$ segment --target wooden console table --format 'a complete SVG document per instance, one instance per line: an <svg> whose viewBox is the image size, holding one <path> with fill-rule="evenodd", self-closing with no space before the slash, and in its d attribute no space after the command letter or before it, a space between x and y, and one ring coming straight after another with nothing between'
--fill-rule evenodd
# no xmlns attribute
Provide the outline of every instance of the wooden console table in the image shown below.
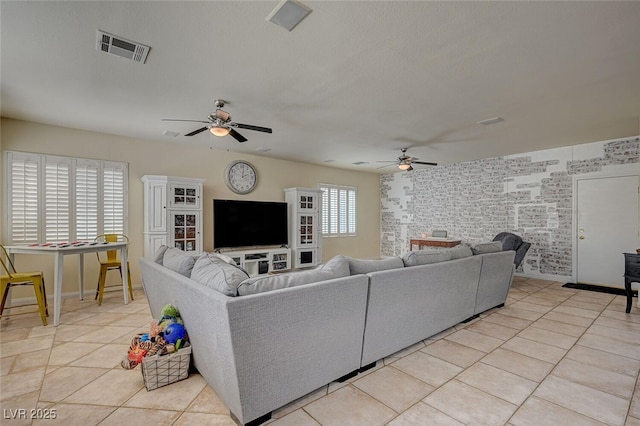
<svg viewBox="0 0 640 426"><path fill-rule="evenodd" d="M419 250L426 246L439 247L453 247L461 243L461 240L454 239L438 238L427 238L425 239L410 239L410 244L409 251L413 250L414 245L417 245Z"/></svg>
<svg viewBox="0 0 640 426"><path fill-rule="evenodd" d="M632 293L631 282L640 282L640 254L624 253L625 259L625 287L627 299L626 308L626 313L630 313L632 302Z"/></svg>

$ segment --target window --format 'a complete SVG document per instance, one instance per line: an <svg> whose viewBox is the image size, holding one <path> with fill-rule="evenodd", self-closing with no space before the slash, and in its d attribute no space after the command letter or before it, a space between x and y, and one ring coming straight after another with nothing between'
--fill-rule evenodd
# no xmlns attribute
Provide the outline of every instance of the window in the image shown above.
<svg viewBox="0 0 640 426"><path fill-rule="evenodd" d="M98 235L105 233L127 233L127 199L128 165L124 163L7 151L5 159L6 204L4 209L8 214L6 225L7 240L13 244L20 244L85 240L92 240Z"/></svg>
<svg viewBox="0 0 640 426"><path fill-rule="evenodd" d="M357 191L355 187L321 184L319 188L323 191L322 196L322 232L323 236L352 236L356 234L356 205Z"/></svg>

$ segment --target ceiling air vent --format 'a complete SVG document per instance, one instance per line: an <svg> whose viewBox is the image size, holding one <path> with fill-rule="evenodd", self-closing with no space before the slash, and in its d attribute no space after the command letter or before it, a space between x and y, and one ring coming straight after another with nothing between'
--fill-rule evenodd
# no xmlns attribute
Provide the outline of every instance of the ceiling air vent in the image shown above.
<svg viewBox="0 0 640 426"><path fill-rule="evenodd" d="M141 44L100 30L97 30L97 42L96 49L99 51L121 57L135 61L143 64L146 60L150 47Z"/></svg>

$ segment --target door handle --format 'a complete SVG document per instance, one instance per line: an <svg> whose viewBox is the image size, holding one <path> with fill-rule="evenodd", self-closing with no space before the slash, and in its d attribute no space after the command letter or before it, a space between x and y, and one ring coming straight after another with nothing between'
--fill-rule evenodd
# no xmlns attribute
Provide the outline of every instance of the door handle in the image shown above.
<svg viewBox="0 0 640 426"><path fill-rule="evenodd" d="M581 240L585 239L584 233L584 229L579 229L579 237L577 237Z"/></svg>

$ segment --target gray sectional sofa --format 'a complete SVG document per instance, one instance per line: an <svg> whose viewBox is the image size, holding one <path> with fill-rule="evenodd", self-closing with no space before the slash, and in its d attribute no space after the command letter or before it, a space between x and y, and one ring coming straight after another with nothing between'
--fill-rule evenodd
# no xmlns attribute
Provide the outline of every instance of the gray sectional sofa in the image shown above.
<svg viewBox="0 0 640 426"><path fill-rule="evenodd" d="M363 260L337 256L315 270L254 277L250 278L222 255L206 253L196 259L175 249L169 249L158 254L155 260L139 259L143 284L153 316L158 317L164 304L173 304L180 310L191 341L194 365L229 408L235 421L240 424L258 424L269 419L272 411L333 381L349 377L374 365L378 360L491 308L504 304L512 280L514 252L488 247L471 249L465 246L445 250L410 252L403 256L376 260Z"/></svg>

